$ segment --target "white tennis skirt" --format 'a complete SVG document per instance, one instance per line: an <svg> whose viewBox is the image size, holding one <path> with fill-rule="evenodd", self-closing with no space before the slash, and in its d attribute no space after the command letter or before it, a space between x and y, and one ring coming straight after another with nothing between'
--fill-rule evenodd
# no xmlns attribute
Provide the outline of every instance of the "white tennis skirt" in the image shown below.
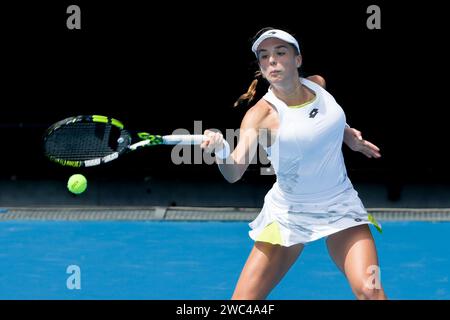
<svg viewBox="0 0 450 320"><path fill-rule="evenodd" d="M308 195L294 195L283 192L276 182L265 198L263 207L260 213L249 225L251 229L248 234L255 241L261 241L284 246L290 246L300 243L304 244L338 232L348 228L364 224L373 224L381 233L381 227L365 209L352 184L348 180L346 184L320 194Z"/></svg>

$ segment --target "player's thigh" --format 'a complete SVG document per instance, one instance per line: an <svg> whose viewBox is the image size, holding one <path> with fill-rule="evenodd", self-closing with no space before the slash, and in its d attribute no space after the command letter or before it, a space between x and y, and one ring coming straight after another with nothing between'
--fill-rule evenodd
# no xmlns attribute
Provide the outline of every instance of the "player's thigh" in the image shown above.
<svg viewBox="0 0 450 320"><path fill-rule="evenodd" d="M257 241L254 246L247 260L243 269L234 293L233 298L242 299L256 298L263 299L283 277L298 257L303 249L303 244L299 244L288 247Z"/></svg>
<svg viewBox="0 0 450 320"><path fill-rule="evenodd" d="M372 265L378 265L378 258L374 240L368 225L364 224L346 229L332 235L327 238L327 245L330 255L341 271L345 273L351 267L352 267L365 272L366 268Z"/></svg>
<svg viewBox="0 0 450 320"><path fill-rule="evenodd" d="M368 225L362 225L349 228L328 237L327 244L330 255L340 270L344 273L348 280L353 291L357 297L368 298L372 298L372 296L384 296L380 278L380 269L375 242Z"/></svg>

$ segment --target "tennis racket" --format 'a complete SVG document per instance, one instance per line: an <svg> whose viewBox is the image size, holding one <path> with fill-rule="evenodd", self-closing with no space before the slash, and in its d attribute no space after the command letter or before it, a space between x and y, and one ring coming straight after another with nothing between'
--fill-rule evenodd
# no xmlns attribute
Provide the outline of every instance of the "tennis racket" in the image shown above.
<svg viewBox="0 0 450 320"><path fill-rule="evenodd" d="M46 130L43 140L45 154L48 159L63 166L76 167L90 167L100 165L115 160L124 154L144 147L160 145L171 145L182 144L187 145L200 144L207 138L203 135L154 135L144 132L140 132L133 134L124 129L123 123L116 119L110 117L98 115L79 115L81 116L69 117L54 124Z"/></svg>

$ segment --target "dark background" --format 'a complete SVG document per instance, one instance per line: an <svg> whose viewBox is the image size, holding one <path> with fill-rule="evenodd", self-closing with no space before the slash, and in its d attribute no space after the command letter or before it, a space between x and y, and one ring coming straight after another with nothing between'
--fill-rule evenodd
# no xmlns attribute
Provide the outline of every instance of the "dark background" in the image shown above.
<svg viewBox="0 0 450 320"><path fill-rule="evenodd" d="M69 175L80 170L59 167L47 161L41 152L41 138L46 127L63 118L80 114L102 114L120 119L126 126L158 134L169 134L178 127L193 131L195 121L202 121L203 128L238 128L247 107L233 108L233 103L248 87L256 70L250 40L260 28L270 26L290 30L299 40L303 55L303 76L320 74L327 80L327 89L344 109L349 124L363 132L363 137L381 147L382 159L369 159L344 147L344 153L350 178L355 183L380 183L386 185L393 200L402 186L411 183L447 183L450 176L446 151L448 144L447 110L444 43L448 34L442 2L413 3L400 1L287 1L276 2L246 1L171 2L111 1L23 1L1 5L2 57L0 123L2 150L0 179L4 181L55 179L65 181ZM173 165L170 160L170 148L163 146L131 154L104 167L81 170L92 181L98 179L104 181L165 178L193 181L226 183L215 165ZM270 186L275 176L260 176L259 165L252 165L239 184L260 184ZM367 6L377 4L381 9L381 30L370 30L366 28ZM81 7L81 30L66 29L67 8L72 3ZM264 84L258 87L260 97L267 88Z"/></svg>

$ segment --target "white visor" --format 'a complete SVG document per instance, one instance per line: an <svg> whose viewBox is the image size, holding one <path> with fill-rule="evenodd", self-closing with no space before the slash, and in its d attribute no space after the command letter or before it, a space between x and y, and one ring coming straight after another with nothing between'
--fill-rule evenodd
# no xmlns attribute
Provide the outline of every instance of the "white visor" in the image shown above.
<svg viewBox="0 0 450 320"><path fill-rule="evenodd" d="M282 30L276 29L272 29L265 32L261 35L258 38L253 44L252 46L252 50L255 54L257 57L257 50L260 44L265 40L269 38L277 38L291 44L295 46L300 54L300 50L299 45L296 39L290 34Z"/></svg>

